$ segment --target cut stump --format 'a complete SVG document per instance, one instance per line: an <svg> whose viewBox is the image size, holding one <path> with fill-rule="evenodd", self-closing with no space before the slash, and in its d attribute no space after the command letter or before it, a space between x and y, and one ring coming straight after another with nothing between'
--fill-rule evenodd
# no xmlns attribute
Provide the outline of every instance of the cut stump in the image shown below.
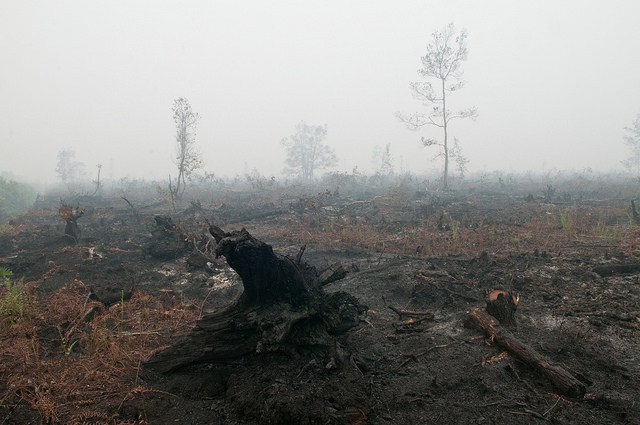
<svg viewBox="0 0 640 425"><path fill-rule="evenodd" d="M515 326L516 322L515 315L520 299L519 295L513 291L495 290L488 294L486 302L486 310L489 314L497 319L503 326Z"/></svg>

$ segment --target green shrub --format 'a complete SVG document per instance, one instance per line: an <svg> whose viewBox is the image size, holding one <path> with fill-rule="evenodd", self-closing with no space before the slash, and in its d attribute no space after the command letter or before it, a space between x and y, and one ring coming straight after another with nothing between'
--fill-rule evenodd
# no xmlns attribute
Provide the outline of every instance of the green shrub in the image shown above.
<svg viewBox="0 0 640 425"><path fill-rule="evenodd" d="M1 287L0 292L0 317L9 317L12 322L14 322L23 317L24 317L28 300L28 296L24 285L22 281L15 283L11 282L12 271L6 268L0 267L0 283Z"/></svg>
<svg viewBox="0 0 640 425"><path fill-rule="evenodd" d="M0 177L0 223L7 217L18 213L28 208L33 203L35 191L28 185Z"/></svg>

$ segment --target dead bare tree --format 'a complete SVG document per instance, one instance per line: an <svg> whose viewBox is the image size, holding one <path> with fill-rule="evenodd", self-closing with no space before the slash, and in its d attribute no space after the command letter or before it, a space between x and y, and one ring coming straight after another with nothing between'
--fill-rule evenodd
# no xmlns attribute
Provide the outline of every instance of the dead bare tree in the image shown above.
<svg viewBox="0 0 640 425"><path fill-rule="evenodd" d="M101 164L97 164L96 166L98 170L97 176L96 180L94 180L91 182L95 185L95 189L91 196L95 196L101 188L102 186L102 182L100 181L100 177L102 165Z"/></svg>
<svg viewBox="0 0 640 425"><path fill-rule="evenodd" d="M444 158L443 187L448 188L449 163L452 153L449 142L449 125L452 120L477 117L477 107L472 107L455 111L451 110L448 104L448 96L464 87L465 82L462 78L462 63L467 59L468 51L466 42L467 32L463 29L458 33L452 23L442 29L434 32L432 42L427 47L427 54L421 58L423 66L417 71L422 77L436 79L438 87L434 88L431 82L411 82L410 88L415 98L423 102L431 110L426 113L417 112L407 115L397 112L396 116L411 130L417 130L426 126L436 127L442 129L442 139L421 137L421 143L425 146L441 146L441 153Z"/></svg>
<svg viewBox="0 0 640 425"><path fill-rule="evenodd" d="M203 166L201 154L195 146L196 130L197 124L199 120L199 115L193 112L188 100L182 97L175 100L172 108L174 121L176 128L176 164L178 168L178 175L176 180L173 185L170 179L169 187L173 198L180 199L185 191L186 185L186 179L196 170Z"/></svg>
<svg viewBox="0 0 640 425"><path fill-rule="evenodd" d="M624 128L625 132L624 139L625 143L631 148L631 156L622 162L625 167L631 170L635 169L640 179L640 115L639 113L632 123L632 126Z"/></svg>

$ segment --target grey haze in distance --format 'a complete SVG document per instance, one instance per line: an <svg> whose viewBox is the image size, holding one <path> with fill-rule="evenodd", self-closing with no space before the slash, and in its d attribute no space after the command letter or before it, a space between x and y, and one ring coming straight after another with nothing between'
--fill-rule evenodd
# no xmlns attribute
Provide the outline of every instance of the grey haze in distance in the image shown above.
<svg viewBox="0 0 640 425"><path fill-rule="evenodd" d="M452 134L460 140L471 170L540 171L556 169L616 171L629 153L622 140L623 130L640 112L640 32L637 25L640 3L635 0L601 1L364 1L325 0L313 1L80 1L0 1L0 146L0 170L30 181L54 181L57 152L67 147L76 151L76 159L85 163L89 179L97 164L103 164L104 178L165 178L175 171L172 101L184 96L201 116L197 137L207 172L223 175L241 174L252 169L268 176L282 173L284 152L279 140L292 134L298 121L328 126L327 143L334 147L339 158L338 170L372 171L371 159L374 148L390 143L397 170L425 173L439 170L442 163L430 161L434 153L419 146L420 133L410 132L394 117L395 111L418 111L423 106L411 97L409 82L418 80L417 70L432 32L451 22L469 32L469 57L464 66L467 86L451 99L452 106L478 106L479 120L453 123Z"/></svg>

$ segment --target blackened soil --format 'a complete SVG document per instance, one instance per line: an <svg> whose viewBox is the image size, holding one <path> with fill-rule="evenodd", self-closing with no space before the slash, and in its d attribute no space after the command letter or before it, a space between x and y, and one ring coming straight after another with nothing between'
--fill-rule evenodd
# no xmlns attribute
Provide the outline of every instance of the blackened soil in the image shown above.
<svg viewBox="0 0 640 425"><path fill-rule="evenodd" d="M596 251L553 254L534 251L503 254L482 253L472 256L421 258L357 251L329 251L320 246L308 246L304 259L320 268L339 260L349 271L346 278L326 286L326 291L348 291L369 307L359 326L336 338L336 349L328 351L314 347L298 347L282 353L257 354L223 363L201 366L164 377L142 370L139 385L156 390L123 400L113 413L113 423L186 424L432 424L550 423L567 424L601 424L640 423L640 383L639 340L640 285L637 272L603 277L593 271L596 266L634 259ZM83 236L76 245L64 237L54 215L41 212L22 217L16 224L17 232L0 243L2 265L11 268L17 277L38 283L39 297L46 297L75 279L92 288L96 298L108 306L139 290L159 297L166 293L202 302L204 310L218 310L232 303L242 290L237 277L220 259L200 267L188 261L194 247L177 248L174 258L155 258L148 248L155 240L152 214L132 217L127 210L96 208L79 221ZM565 368L588 385L586 397L579 399L566 398L540 373L506 352L467 322L467 311L474 307L484 307L486 293L494 289L515 290L522 297L513 334L550 361ZM41 419L28 405L1 409L4 423L40 423ZM196 217L182 223L206 252L206 227ZM298 248L278 240L264 240L281 252L294 255ZM429 314L399 316L393 309ZM95 410L107 408L96 398Z"/></svg>

